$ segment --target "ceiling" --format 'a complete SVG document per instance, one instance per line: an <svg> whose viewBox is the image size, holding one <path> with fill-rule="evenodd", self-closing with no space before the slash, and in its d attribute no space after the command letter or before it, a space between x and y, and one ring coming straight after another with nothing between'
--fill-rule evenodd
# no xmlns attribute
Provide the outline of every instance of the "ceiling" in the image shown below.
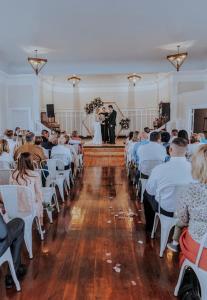
<svg viewBox="0 0 207 300"><path fill-rule="evenodd" d="M183 66L183 70L207 69L207 41L206 37L207 19L206 15L207 7L207 0L176 0L172 1L160 0L49 0L2 0L0 14L0 69L10 73L32 73L32 69L27 63L27 56L32 54L33 49L38 49L42 56L48 58L48 64L42 69L43 74L105 74L138 72L136 73L167 72L174 70L172 65L165 60L166 55L175 51L177 44L181 44L183 50L188 50L189 56Z"/></svg>

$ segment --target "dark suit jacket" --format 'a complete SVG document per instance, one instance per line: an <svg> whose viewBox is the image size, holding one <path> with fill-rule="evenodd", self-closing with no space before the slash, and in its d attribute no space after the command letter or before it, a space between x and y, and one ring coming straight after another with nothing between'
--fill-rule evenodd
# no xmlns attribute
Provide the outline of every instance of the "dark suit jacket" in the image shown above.
<svg viewBox="0 0 207 300"><path fill-rule="evenodd" d="M8 241L7 236L8 238L8 233L7 226L4 220L3 219L2 215L0 213L0 256L7 250L8 246Z"/></svg>
<svg viewBox="0 0 207 300"><path fill-rule="evenodd" d="M113 111L109 116L108 121L109 125L113 125L116 126L116 119L117 113L114 109Z"/></svg>

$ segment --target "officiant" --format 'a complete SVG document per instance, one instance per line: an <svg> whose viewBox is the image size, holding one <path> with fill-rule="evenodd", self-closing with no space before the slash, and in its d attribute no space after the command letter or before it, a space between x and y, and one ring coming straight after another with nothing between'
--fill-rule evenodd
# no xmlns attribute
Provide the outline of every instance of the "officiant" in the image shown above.
<svg viewBox="0 0 207 300"><path fill-rule="evenodd" d="M99 113L101 120L101 129L102 139L103 143L107 143L109 141L108 130L108 115L109 115L105 108L106 107L102 107L102 111Z"/></svg>

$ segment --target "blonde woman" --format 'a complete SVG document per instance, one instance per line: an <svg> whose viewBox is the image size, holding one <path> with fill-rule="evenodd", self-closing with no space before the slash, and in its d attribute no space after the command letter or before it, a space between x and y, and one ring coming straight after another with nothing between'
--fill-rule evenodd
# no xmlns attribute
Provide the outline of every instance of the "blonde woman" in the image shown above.
<svg viewBox="0 0 207 300"><path fill-rule="evenodd" d="M180 245L182 253L181 264L185 258L189 259L191 262L195 263L198 251L202 238L207 231L207 145L202 145L198 150L192 157L192 176L195 182L190 185L182 195L178 204L177 215L182 224L188 227L183 232L180 238ZM207 249L206 247L200 261L200 267L207 271Z"/></svg>

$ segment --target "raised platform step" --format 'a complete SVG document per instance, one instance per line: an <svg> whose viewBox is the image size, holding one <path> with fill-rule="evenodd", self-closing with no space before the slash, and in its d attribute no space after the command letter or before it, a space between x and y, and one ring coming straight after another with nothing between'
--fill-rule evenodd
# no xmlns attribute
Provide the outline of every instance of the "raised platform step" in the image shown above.
<svg viewBox="0 0 207 300"><path fill-rule="evenodd" d="M124 158L124 146L110 146L106 146L102 145L104 146L84 146L84 165L87 166L124 166L125 161Z"/></svg>

